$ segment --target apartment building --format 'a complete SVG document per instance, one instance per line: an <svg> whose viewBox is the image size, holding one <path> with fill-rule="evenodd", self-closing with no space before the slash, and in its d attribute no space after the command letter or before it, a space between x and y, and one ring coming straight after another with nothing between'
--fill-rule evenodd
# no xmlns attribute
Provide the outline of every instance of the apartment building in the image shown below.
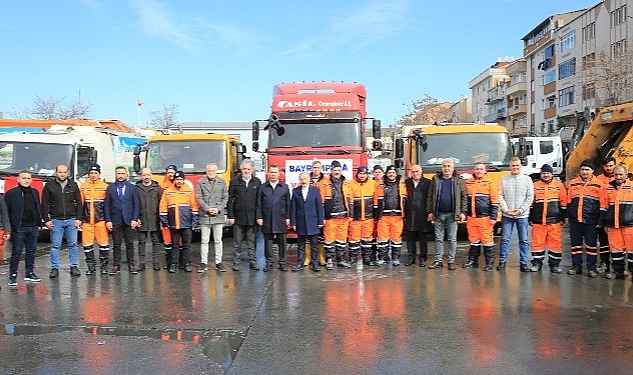
<svg viewBox="0 0 633 375"><path fill-rule="evenodd" d="M597 72L597 64L611 64L618 67L617 59L627 52L627 43L631 49L632 42L627 42L633 34L633 20L626 10L633 5L633 0L604 0L593 7L549 16L523 38L524 56L527 66L527 80L529 87L527 94L528 120L527 131L536 135L556 134L559 128L575 125L581 117L595 113L596 107L624 102L633 98L622 94L615 99L604 81Z"/></svg>
<svg viewBox="0 0 633 375"><path fill-rule="evenodd" d="M507 116L507 104L505 98L505 83L509 81L509 77L506 73L507 66L511 64L514 58L499 58L497 62L469 82L469 89L471 90L472 112L472 116L473 122L497 122L505 125L505 120Z"/></svg>
<svg viewBox="0 0 633 375"><path fill-rule="evenodd" d="M511 135L525 135L528 131L527 105L528 101L526 60L522 58L514 61L506 69L506 73L509 78L508 86L506 90L507 109L508 113L507 117L506 126Z"/></svg>
<svg viewBox="0 0 633 375"><path fill-rule="evenodd" d="M462 97L458 102L454 103L451 107L452 115L453 113L452 120L453 123L469 123L473 122L472 107L472 97Z"/></svg>

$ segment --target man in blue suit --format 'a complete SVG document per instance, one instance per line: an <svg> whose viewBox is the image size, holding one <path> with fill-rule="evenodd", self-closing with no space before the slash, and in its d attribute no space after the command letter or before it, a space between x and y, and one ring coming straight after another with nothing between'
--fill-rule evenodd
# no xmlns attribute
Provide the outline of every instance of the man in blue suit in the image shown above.
<svg viewBox="0 0 633 375"><path fill-rule="evenodd" d="M300 271L304 269L306 239L308 240L312 249L318 249L318 235L324 223L324 207L319 189L311 185L310 175L304 172L299 175L300 186L293 189L290 207L290 223L297 234L298 259L297 264L292 270L294 272ZM314 272L319 272L320 268L318 260L318 251L311 251L311 267Z"/></svg>
<svg viewBox="0 0 633 375"><path fill-rule="evenodd" d="M115 175L116 181L108 186L105 199L104 210L107 229L112 232L113 250L113 266L109 273L111 275L115 275L120 272L121 248L122 239L125 241L127 264L128 262L129 273L136 274L137 270L134 264L134 260L133 231L138 227L140 211L140 201L137 188L132 183L128 181L128 170L124 167L120 166L115 169Z"/></svg>

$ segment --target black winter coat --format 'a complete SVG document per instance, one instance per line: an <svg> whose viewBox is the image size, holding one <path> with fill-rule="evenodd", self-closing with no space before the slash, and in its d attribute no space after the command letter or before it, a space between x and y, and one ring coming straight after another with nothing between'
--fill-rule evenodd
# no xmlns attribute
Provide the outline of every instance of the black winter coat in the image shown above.
<svg viewBox="0 0 633 375"><path fill-rule="evenodd" d="M422 176L422 177L416 188L411 178L405 179L405 184L407 191L407 199L405 203L405 214L404 231L419 231L428 232L430 229L430 224L428 221L428 213L426 209L427 198L430 184L430 180Z"/></svg>
<svg viewBox="0 0 633 375"><path fill-rule="evenodd" d="M153 181L149 186L144 186L142 181L136 182L140 203L140 209L139 218L141 221L141 226L138 230L143 232L150 231L157 231L160 229L159 224L160 219L159 216L159 207L160 201L163 191L157 182Z"/></svg>
<svg viewBox="0 0 633 375"><path fill-rule="evenodd" d="M257 197L261 182L258 177L252 176L252 177L247 188L245 181L242 178L242 176L236 176L231 181L229 188L229 194L227 207L228 219L235 219L234 225L247 225L252 226L256 225L256 215Z"/></svg>
<svg viewBox="0 0 633 375"><path fill-rule="evenodd" d="M265 182L261 186L259 190L257 202L256 219L263 219L263 224L261 228L262 233L287 233L286 219L290 218L289 214L290 206L290 191L288 185L280 181L274 190L269 182Z"/></svg>

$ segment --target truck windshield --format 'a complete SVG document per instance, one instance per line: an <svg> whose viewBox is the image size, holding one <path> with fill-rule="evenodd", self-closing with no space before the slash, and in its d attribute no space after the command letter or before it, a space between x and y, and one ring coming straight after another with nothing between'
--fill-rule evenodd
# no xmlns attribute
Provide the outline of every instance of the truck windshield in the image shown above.
<svg viewBox="0 0 633 375"><path fill-rule="evenodd" d="M186 173L205 173L207 164L212 163L216 163L218 167L218 173L225 173L227 161L226 158L227 151L225 142L221 140L171 140L169 141L154 141L149 144L146 160L146 165L154 171L158 173L164 172L167 165L176 165L178 169Z"/></svg>
<svg viewBox="0 0 633 375"><path fill-rule="evenodd" d="M362 146L362 139L361 124L356 122L287 122L283 121L282 125L285 131L283 135L279 136L273 129L269 133L268 148L283 147L313 147L336 146Z"/></svg>
<svg viewBox="0 0 633 375"><path fill-rule="evenodd" d="M16 175L23 170L27 170L31 172L33 176L42 178L47 180L55 176L55 169L58 164L66 164L69 168L69 176L72 176L72 167L73 145L65 144L45 143L23 142L2 142L0 145L0 174Z"/></svg>
<svg viewBox="0 0 633 375"><path fill-rule="evenodd" d="M422 145L417 146L418 159L419 164L424 167L436 166L440 166L443 158L453 158L456 168L472 167L476 161L482 161L490 166L503 167L508 167L510 159L512 155L512 149L509 137L507 133L455 133L451 134L427 134L426 142Z"/></svg>

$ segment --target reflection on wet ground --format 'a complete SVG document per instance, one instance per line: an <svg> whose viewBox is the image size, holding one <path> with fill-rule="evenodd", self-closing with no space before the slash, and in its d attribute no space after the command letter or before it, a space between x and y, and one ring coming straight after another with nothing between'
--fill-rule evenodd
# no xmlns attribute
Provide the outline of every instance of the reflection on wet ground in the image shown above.
<svg viewBox="0 0 633 375"><path fill-rule="evenodd" d="M72 278L64 271L57 280L44 279L41 283L27 283L19 279L17 288L2 287L0 294L0 336L43 335L71 331L93 335L96 341L115 345L123 337L143 337L162 342L193 343L202 347L205 355L230 374L306 373L318 370L336 374L485 373L511 373L516 374L551 373L628 372L628 355L633 349L628 322L633 315L631 304L632 281L550 274L548 267L537 273L520 273L518 267L518 258L515 248L506 272L485 272L481 269L430 270L416 266L351 269L315 273L307 269L300 272L255 272L243 267L241 272L176 273L148 270L135 275L123 271L119 275ZM48 257L37 258L37 271L42 274L48 269ZM123 361L135 355L118 350L111 353L114 359ZM458 265L464 261L468 243L459 242ZM176 346L169 355L170 361L186 348ZM567 254L562 266L571 264ZM199 256L196 243L193 260ZM230 249L230 240L225 242L225 249Z"/></svg>

